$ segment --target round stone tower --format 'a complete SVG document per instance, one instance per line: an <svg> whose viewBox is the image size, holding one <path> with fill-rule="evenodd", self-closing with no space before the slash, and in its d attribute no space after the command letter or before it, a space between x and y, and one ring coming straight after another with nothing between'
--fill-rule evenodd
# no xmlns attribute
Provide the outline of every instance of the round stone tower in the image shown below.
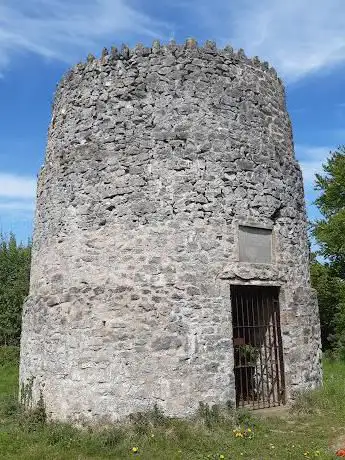
<svg viewBox="0 0 345 460"><path fill-rule="evenodd" d="M321 384L319 319L315 292L310 288L307 232L302 175L294 155L293 142L282 83L272 68L229 47L219 51L211 41L200 47L191 39L184 45L154 43L153 47L104 51L100 60L89 56L86 64L77 64L62 80L56 93L44 167L39 174L30 292L24 307L20 373L22 389L29 385L33 405L42 397L48 414L55 419L89 423L119 419L130 413L147 410L157 404L167 415L184 416L195 413L199 403L220 404L231 402L248 406L261 398L265 406L288 403L297 391ZM242 372L252 365L250 375ZM253 349L252 358L244 354Z"/></svg>

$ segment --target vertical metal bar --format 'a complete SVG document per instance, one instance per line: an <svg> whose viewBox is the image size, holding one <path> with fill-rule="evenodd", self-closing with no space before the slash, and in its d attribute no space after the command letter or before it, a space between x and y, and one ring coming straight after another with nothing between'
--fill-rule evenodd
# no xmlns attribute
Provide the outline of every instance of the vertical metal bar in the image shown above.
<svg viewBox="0 0 345 460"><path fill-rule="evenodd" d="M238 345L236 345L236 355L237 359L236 363L237 371L237 404L239 408L241 401L241 376L240 371L241 373L240 364L240 353ZM236 308L237 316L237 324L236 322L237 330L237 337L240 337L240 329L239 310L238 295L237 286L234 286L234 296Z"/></svg>
<svg viewBox="0 0 345 460"><path fill-rule="evenodd" d="M257 294L253 300L253 313L255 324L255 341L256 347L258 351L258 354L256 362L256 396L258 409L260 406L260 397L261 393L260 386L261 381L260 380L260 373L258 372L258 368L260 368L261 364L261 349L260 332L258 314L257 302L257 298L258 292Z"/></svg>
<svg viewBox="0 0 345 460"><path fill-rule="evenodd" d="M241 386L240 377L241 379L240 372L240 366L239 368L240 361L239 348L237 344L236 346L236 356L237 362L236 360L237 384L237 403L238 407L239 407L241 399ZM237 337L240 337L239 320L239 309L237 293L237 287L235 286L233 287L234 291L234 295L235 307L237 315L237 321L236 325L237 329Z"/></svg>
<svg viewBox="0 0 345 460"><path fill-rule="evenodd" d="M268 368L268 360L267 339L267 314L265 302L265 297L266 299L267 294L265 290L263 290L262 297L262 306L264 321L264 327L263 331L264 337L263 343L264 341L265 362L265 373L266 371L265 379L266 389L267 393L264 402L266 406L267 403L269 408L270 407L269 394L269 389Z"/></svg>
<svg viewBox="0 0 345 460"><path fill-rule="evenodd" d="M277 391L277 402L279 406L281 402L280 400L281 398L280 377L279 361L278 352L278 347L277 326L277 317L279 313L279 307L278 302L275 298L273 301L273 316L274 320L273 327L274 342L275 364L276 379Z"/></svg>
<svg viewBox="0 0 345 460"><path fill-rule="evenodd" d="M241 385L242 407L246 406L245 405L245 387L246 381L245 383L246 373L246 368L244 367L246 363L246 360L245 355L242 350L242 353L240 353L241 358L240 365ZM245 339L245 331L244 324L245 320L244 313L243 296L241 290L239 292L240 303L241 305L241 337ZM244 358L244 364L243 361L243 356Z"/></svg>
<svg viewBox="0 0 345 460"><path fill-rule="evenodd" d="M264 407L265 406L264 401L265 390L264 381L264 361L263 354L264 348L262 336L263 329L262 325L263 321L263 313L262 309L260 305L260 295L262 295L262 291L260 291L257 296L256 298L256 302L257 318L259 335L260 353L260 380L261 386L259 400L259 404L258 402L259 407L263 406Z"/></svg>
<svg viewBox="0 0 345 460"><path fill-rule="evenodd" d="M258 292L254 299L255 309L254 314L256 326L256 340L259 352L258 361L258 368L259 366L257 385L257 404L258 408L260 408L260 404L262 392L262 381L261 377L262 361L261 338L260 333L260 314L258 306Z"/></svg>
<svg viewBox="0 0 345 460"><path fill-rule="evenodd" d="M267 343L267 314L265 304L265 293L264 288L262 292L261 302L261 306L263 318L263 325L262 332L263 336L264 358L264 367L263 371L264 385L265 390L263 399L264 407L267 407L268 402L267 398L269 390L268 383L268 379L267 364L268 360Z"/></svg>
<svg viewBox="0 0 345 460"><path fill-rule="evenodd" d="M248 292L247 303L247 312L248 334L248 342L250 346L249 363L248 374L249 372L249 395L250 403L254 409L254 383L253 360L253 338L252 340L253 332L253 326L251 320L251 300L253 296L253 288Z"/></svg>
<svg viewBox="0 0 345 460"><path fill-rule="evenodd" d="M242 391L242 371L240 366L241 364L241 358L239 345L237 345L237 352L238 368L237 373L238 371L238 386L239 384L238 392L238 399L239 405L242 404L242 398L243 400ZM237 322L237 331L238 337L241 337L241 322L239 308L238 288L237 285L235 289L236 295L235 293L236 300Z"/></svg>
<svg viewBox="0 0 345 460"><path fill-rule="evenodd" d="M239 358L240 360L238 345L234 343L234 360L235 380L236 402L237 407L239 407L241 386L240 385L240 379ZM233 302L232 300L233 308L233 312L234 320L233 325L234 331L236 328L236 333L234 332L235 339L239 337L238 320L238 306L237 291L235 286L232 286L232 290Z"/></svg>
<svg viewBox="0 0 345 460"><path fill-rule="evenodd" d="M284 371L283 350L282 343L281 328L280 317L280 313L279 300L278 303L278 307L277 324L278 346L279 364L280 368L281 390L281 400L284 405L286 403L285 396L286 398L285 389L285 378Z"/></svg>
<svg viewBox="0 0 345 460"><path fill-rule="evenodd" d="M245 395L246 379L246 356L244 352L242 350L241 357L241 366L242 386L241 384L242 390L242 407L244 407L246 394ZM242 292L240 292L241 313L242 337L246 340L245 327L244 304L243 300L243 296Z"/></svg>
<svg viewBox="0 0 345 460"><path fill-rule="evenodd" d="M268 396L271 403L271 397L272 399L273 406L275 406L274 377L273 353L274 343L273 345L271 334L271 329L273 318L273 300L272 293L271 289L268 290L266 299L268 318L268 329L269 351L269 366L271 370L270 380L270 384L271 388Z"/></svg>
<svg viewBox="0 0 345 460"><path fill-rule="evenodd" d="M237 407L236 384L236 357L235 340L236 336L235 335L235 328L236 320L234 312L234 306L233 289L231 285L230 284L230 289L229 296L230 294L231 314L231 322L232 334L233 354L233 372L235 388L235 401Z"/></svg>
<svg viewBox="0 0 345 460"><path fill-rule="evenodd" d="M249 312L249 304L250 286L246 293L244 291L245 313L245 320L244 324L245 328L245 334L246 344L250 346L250 335ZM246 388L246 394L247 404L250 405L250 390L251 392L250 385L251 375L250 360L247 359L250 357L250 348L246 348L245 358ZM249 350L249 353L246 351Z"/></svg>
<svg viewBox="0 0 345 460"><path fill-rule="evenodd" d="M252 344L256 351L257 344L256 337L256 325L254 311L254 301L255 295L251 295L251 311L252 325L253 337ZM253 381L254 383L252 391L253 391L253 408L255 408L255 404L257 401L257 361L256 352L255 355L255 366L253 372Z"/></svg>

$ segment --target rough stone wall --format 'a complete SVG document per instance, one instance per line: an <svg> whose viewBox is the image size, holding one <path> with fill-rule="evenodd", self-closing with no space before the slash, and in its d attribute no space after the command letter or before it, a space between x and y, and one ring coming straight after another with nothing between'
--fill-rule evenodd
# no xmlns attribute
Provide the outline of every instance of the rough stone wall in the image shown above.
<svg viewBox="0 0 345 460"><path fill-rule="evenodd" d="M222 403L235 399L233 366L230 283L279 285L285 372L288 400L294 391L317 386L321 383L319 322L315 294L310 290L305 207L301 172L294 155L290 121L286 110L283 86L272 68L229 48L220 51L209 41L200 49L191 39L183 47L172 44L162 47L157 42L150 48L123 49L76 66L62 79L56 94L45 162L39 177L30 295L24 307L20 378L23 383L34 376L33 397L35 403L41 391L50 416L63 420L84 421L114 420L132 412L148 409L156 403L169 415L185 416L194 412L199 402ZM274 240L272 264L239 263L238 225L242 223L272 229Z"/></svg>

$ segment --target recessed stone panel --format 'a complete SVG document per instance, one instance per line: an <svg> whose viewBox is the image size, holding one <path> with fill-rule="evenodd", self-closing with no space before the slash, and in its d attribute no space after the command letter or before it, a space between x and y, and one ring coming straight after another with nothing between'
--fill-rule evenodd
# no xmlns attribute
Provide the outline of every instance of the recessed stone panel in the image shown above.
<svg viewBox="0 0 345 460"><path fill-rule="evenodd" d="M239 226L239 262L246 262L268 264L272 262L272 230L262 228L247 226Z"/></svg>

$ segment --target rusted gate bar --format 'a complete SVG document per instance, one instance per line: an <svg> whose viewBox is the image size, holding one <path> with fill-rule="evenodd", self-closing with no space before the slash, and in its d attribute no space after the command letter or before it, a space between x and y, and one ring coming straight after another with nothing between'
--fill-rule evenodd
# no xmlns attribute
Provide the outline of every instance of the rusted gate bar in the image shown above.
<svg viewBox="0 0 345 460"><path fill-rule="evenodd" d="M232 317L233 323L234 367L236 391L236 400L237 406L256 409L280 405L285 403L284 386L283 358L280 326L279 303L278 298L279 292L278 288L272 287L246 286L231 286Z"/></svg>

